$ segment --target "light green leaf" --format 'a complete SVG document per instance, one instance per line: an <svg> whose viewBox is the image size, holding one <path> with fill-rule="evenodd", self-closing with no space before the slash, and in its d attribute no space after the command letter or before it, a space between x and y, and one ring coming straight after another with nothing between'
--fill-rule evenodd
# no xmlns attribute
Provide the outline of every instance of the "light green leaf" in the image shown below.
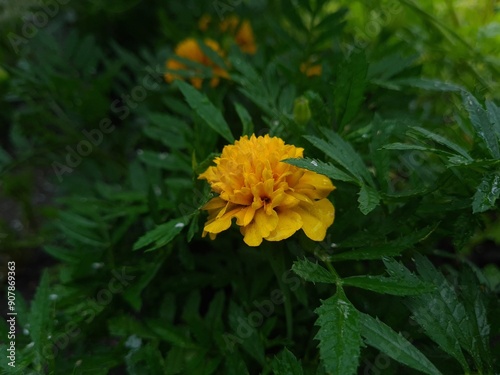
<svg viewBox="0 0 500 375"><path fill-rule="evenodd" d="M140 249L144 247L148 247L147 251L151 251L159 248L166 245L176 237L182 230L189 220L185 217L181 218L172 220L166 223L159 225L155 228L144 235L133 245L133 251Z"/></svg>
<svg viewBox="0 0 500 375"><path fill-rule="evenodd" d="M338 168L331 164L320 161L314 159L306 158L296 158L294 159L289 159L283 160L283 162L321 174L325 175L333 180L337 180L356 183L357 181L355 178L347 174Z"/></svg>
<svg viewBox="0 0 500 375"><path fill-rule="evenodd" d="M493 125L487 113L480 104L475 97L466 91L462 91L462 95L463 103L469 114L471 122L480 138L484 141L493 158L500 159L500 151L499 140L494 130Z"/></svg>
<svg viewBox="0 0 500 375"><path fill-rule="evenodd" d="M359 316L362 328L362 334L367 344L378 349L397 361L407 366L427 374L437 375L441 373L421 352L399 333L397 333L384 323L364 313L360 313Z"/></svg>
<svg viewBox="0 0 500 375"><path fill-rule="evenodd" d="M234 143L234 138L228 125L221 113L210 101L207 97L192 86L178 79L176 82L191 108L215 131L219 134L226 140L231 143Z"/></svg>
<svg viewBox="0 0 500 375"><path fill-rule="evenodd" d="M339 293L323 301L315 311L319 316L315 324L320 327L315 339L319 340L319 344L320 356L324 364L326 371L333 374L340 374L345 375L356 374L359 362L360 348L362 343L360 334L359 313L345 297Z"/></svg>
<svg viewBox="0 0 500 375"><path fill-rule="evenodd" d="M274 375L303 375L303 371L302 367L300 363L294 355L285 347L273 360L271 364Z"/></svg>
<svg viewBox="0 0 500 375"><path fill-rule="evenodd" d="M363 184L360 190L358 199L360 211L365 215L371 212L375 207L379 205L380 200L380 196L377 191L369 186Z"/></svg>
<svg viewBox="0 0 500 375"><path fill-rule="evenodd" d="M430 292L434 290L433 284L424 283L419 280L418 282L404 280L400 278L380 276L374 276L366 275L364 276L353 276L342 279L343 284L373 291L378 293L402 296L412 295L416 295Z"/></svg>
<svg viewBox="0 0 500 375"><path fill-rule="evenodd" d="M484 212L491 209L495 208L496 201L500 196L500 174L492 173L485 176L482 181L478 187L474 196L472 205L473 209L473 213L477 213Z"/></svg>
<svg viewBox="0 0 500 375"><path fill-rule="evenodd" d="M292 269L294 272L305 280L315 283L317 282L328 283L335 283L336 281L335 277L326 269L317 263L309 261L309 260L305 258L294 262Z"/></svg>

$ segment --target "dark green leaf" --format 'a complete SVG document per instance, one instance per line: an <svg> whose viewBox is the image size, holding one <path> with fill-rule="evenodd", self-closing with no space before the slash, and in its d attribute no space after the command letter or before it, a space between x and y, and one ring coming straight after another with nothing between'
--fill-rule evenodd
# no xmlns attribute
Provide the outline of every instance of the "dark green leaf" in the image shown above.
<svg viewBox="0 0 500 375"><path fill-rule="evenodd" d="M497 106L494 102L487 100L486 101L486 106L489 119L494 131L496 134L499 141L500 143L500 107Z"/></svg>
<svg viewBox="0 0 500 375"><path fill-rule="evenodd" d="M472 205L473 209L473 213L477 213L484 212L491 209L495 208L496 201L500 196L500 175L496 173L492 173L485 176L482 181L478 187L474 196Z"/></svg>
<svg viewBox="0 0 500 375"><path fill-rule="evenodd" d="M354 276L342 279L343 284L373 291L379 293L402 296L417 295L430 292L434 290L433 285L428 283L409 281L405 281L404 279L380 276L371 276L368 275L364 276Z"/></svg>
<svg viewBox="0 0 500 375"><path fill-rule="evenodd" d="M239 104L240 103L235 103L235 108L238 115L242 124L243 129L242 130L242 135L244 135L251 136L254 132L254 127L251 116L250 115L246 109L246 108Z"/></svg>
<svg viewBox="0 0 500 375"><path fill-rule="evenodd" d="M289 164L315 172L321 174L325 175L334 180L338 180L348 182L352 182L356 183L356 179L329 163L327 163L313 159L307 158L297 158L295 159L287 159L283 161Z"/></svg>
<svg viewBox="0 0 500 375"><path fill-rule="evenodd" d="M379 205L380 199L378 192L369 186L363 184L360 190L358 199L360 211L365 215L369 213Z"/></svg>
<svg viewBox="0 0 500 375"><path fill-rule="evenodd" d="M49 275L46 270L42 274L41 279L37 288L35 296L31 304L30 315L30 335L34 344L34 349L37 354L37 359L41 364L46 360L47 352L52 352L53 341L49 341L48 337L52 334L52 329L53 319L51 307L51 301L49 297L50 292L49 285Z"/></svg>
<svg viewBox="0 0 500 375"><path fill-rule="evenodd" d="M144 247L148 247L147 251L154 250L166 245L176 237L182 230L189 220L185 217L180 218L172 220L166 223L160 225L155 228L144 235L137 241L135 243L133 247L134 251Z"/></svg>
<svg viewBox="0 0 500 375"><path fill-rule="evenodd" d="M192 109L215 131L219 134L227 141L231 143L234 143L234 138L228 125L222 115L220 110L215 107L206 96L190 85L178 79L177 84Z"/></svg>
<svg viewBox="0 0 500 375"><path fill-rule="evenodd" d="M294 355L285 347L273 360L271 364L274 375L303 375L303 371L302 367L300 363Z"/></svg>
<svg viewBox="0 0 500 375"><path fill-rule="evenodd" d="M360 334L359 313L344 296L337 293L336 295L321 302L323 303L315 311L319 316L315 324L320 327L315 339L319 340L320 356L328 373L347 375L356 374L359 361L360 349L362 343Z"/></svg>
<svg viewBox="0 0 500 375"><path fill-rule="evenodd" d="M395 360L412 368L427 374L437 375L441 373L422 353L405 338L401 334L397 333L384 323L364 313L360 313L359 316L362 328L362 334L367 344L376 348L383 352Z"/></svg>
<svg viewBox="0 0 500 375"><path fill-rule="evenodd" d="M355 260L379 259L385 256L394 256L399 254L404 251L412 248L414 244L423 240L429 236L437 227L437 225L430 227L426 227L422 229L396 240L389 242L386 244L377 245L369 247L364 247L355 249L332 255L332 261Z"/></svg>
<svg viewBox="0 0 500 375"><path fill-rule="evenodd" d="M461 147L447 139L435 133L423 128L419 127L412 127L411 130L433 141L441 144L456 152L468 160L472 160L471 156Z"/></svg>
<svg viewBox="0 0 500 375"><path fill-rule="evenodd" d="M364 98L364 93L366 82L366 77L368 69L368 64L364 52L352 54L348 60L341 63L338 67L338 80L334 87L334 106L340 128L353 119L357 112Z"/></svg>
<svg viewBox="0 0 500 375"><path fill-rule="evenodd" d="M326 269L317 263L309 261L309 260L305 258L294 262L292 269L294 272L305 280L315 283L317 282L328 283L335 283L336 281L335 277Z"/></svg>
<svg viewBox="0 0 500 375"><path fill-rule="evenodd" d="M466 91L462 91L462 95L463 103L469 114L471 122L480 138L484 141L492 157L496 159L500 159L500 143L496 133L486 111L485 111L476 98Z"/></svg>

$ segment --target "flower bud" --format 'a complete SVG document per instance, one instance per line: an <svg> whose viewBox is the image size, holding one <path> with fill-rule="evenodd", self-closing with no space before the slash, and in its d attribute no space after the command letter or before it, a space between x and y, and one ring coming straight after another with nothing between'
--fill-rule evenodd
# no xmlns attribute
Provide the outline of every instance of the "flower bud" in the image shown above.
<svg viewBox="0 0 500 375"><path fill-rule="evenodd" d="M301 126L305 126L311 118L311 112L308 99L306 97L302 96L295 99L294 103L293 112L293 116L296 123Z"/></svg>

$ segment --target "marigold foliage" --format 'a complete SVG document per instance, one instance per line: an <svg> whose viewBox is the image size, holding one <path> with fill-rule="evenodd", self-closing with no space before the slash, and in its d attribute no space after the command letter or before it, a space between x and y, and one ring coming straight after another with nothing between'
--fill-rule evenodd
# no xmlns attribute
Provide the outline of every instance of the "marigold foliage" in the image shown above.
<svg viewBox="0 0 500 375"><path fill-rule="evenodd" d="M276 137L253 135L249 138L244 136L233 145L225 146L220 157L215 158L214 164L198 177L207 181L219 196L210 200L203 208L208 211L209 216L204 228L203 237L208 233L213 240L219 232L229 229L234 217L244 238L245 243L250 246L259 246L263 239L270 241L278 241L288 238L301 228L311 240L320 241L324 239L327 229L334 221L334 207L327 197L335 188L331 181L326 176L284 163L285 158L303 158L303 149L287 144L281 139Z"/></svg>

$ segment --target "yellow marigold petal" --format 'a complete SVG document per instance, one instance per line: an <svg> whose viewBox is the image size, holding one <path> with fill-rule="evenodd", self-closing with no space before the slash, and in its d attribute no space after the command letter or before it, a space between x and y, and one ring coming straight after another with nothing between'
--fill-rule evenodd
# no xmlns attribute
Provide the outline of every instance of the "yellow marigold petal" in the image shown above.
<svg viewBox="0 0 500 375"><path fill-rule="evenodd" d="M255 247L260 245L262 242L263 238L260 233L255 223L252 223L244 227L241 227L240 231L244 236L244 242L249 246Z"/></svg>
<svg viewBox="0 0 500 375"><path fill-rule="evenodd" d="M301 216L293 210L289 210L285 209L278 212L278 223L275 229L265 239L269 241L279 241L287 238L291 236L298 230L301 228L303 224Z"/></svg>
<svg viewBox="0 0 500 375"><path fill-rule="evenodd" d="M292 186L297 193L304 194L313 199L322 199L328 196L335 188L330 179L323 175L310 171L306 171L302 176L295 186Z"/></svg>
<svg viewBox="0 0 500 375"><path fill-rule="evenodd" d="M231 225L232 219L242 208L236 208L226 213L219 217L214 218L211 222L206 224L204 228L205 232L216 234L228 229Z"/></svg>
<svg viewBox="0 0 500 375"><path fill-rule="evenodd" d="M209 210L220 209L226 206L227 205L227 201L225 201L218 197L214 197L216 198L213 198L205 204L202 208L204 210Z"/></svg>
<svg viewBox="0 0 500 375"><path fill-rule="evenodd" d="M334 222L334 207L330 201L327 198L317 201L312 204L302 204L293 209L301 216L303 223L302 229L309 238L315 241L322 241L325 237L327 228Z"/></svg>

